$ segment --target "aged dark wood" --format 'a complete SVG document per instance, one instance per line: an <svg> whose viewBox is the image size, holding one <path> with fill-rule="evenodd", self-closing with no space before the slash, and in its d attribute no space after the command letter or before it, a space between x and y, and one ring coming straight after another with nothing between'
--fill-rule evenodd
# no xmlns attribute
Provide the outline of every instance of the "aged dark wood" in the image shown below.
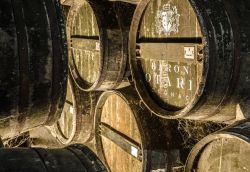
<svg viewBox="0 0 250 172"><path fill-rule="evenodd" d="M174 121L165 121L164 123L157 117L152 115L143 104L140 100L135 90L130 87L117 91L109 91L102 94L96 107L95 125L96 137L96 147L98 155L107 165L107 166L111 172L125 172L160 171L165 171L170 172L177 163L179 158L180 138L174 129L175 123Z"/></svg>
<svg viewBox="0 0 250 172"><path fill-rule="evenodd" d="M129 85L126 74L127 66L127 58L128 54L127 45L128 33L130 22L127 27L123 27L123 23L129 23L124 21L120 22L119 16L116 12L116 3L105 1L92 0L90 1L84 1L75 4L71 7L67 21L68 39L70 51L70 70L74 80L79 87L80 88L85 91L113 89ZM126 21L131 21L132 16L129 12L126 16ZM125 16L125 13L121 14L121 15Z"/></svg>
<svg viewBox="0 0 250 172"><path fill-rule="evenodd" d="M94 125L94 113L98 98L102 92L83 92L75 85L73 80L71 76L69 76L68 83L68 87L67 91L65 104L63 110L63 112L60 118L54 125L49 128L52 133L60 142L64 144L74 143L83 143L91 141L94 137L94 133L93 129Z"/></svg>
<svg viewBox="0 0 250 172"><path fill-rule="evenodd" d="M206 137L198 143L195 146L190 153L186 165L185 172L194 172L192 171L201 172L242 172L250 170L249 158L250 148L250 121L244 121L232 126L230 126L222 130L210 135Z"/></svg>
<svg viewBox="0 0 250 172"><path fill-rule="evenodd" d="M51 124L55 122L61 114L65 98L67 75L67 49L64 22L60 5L57 0L43 0L33 1L25 0L21 1L15 0L5 0L1 2L0 11L0 55L1 59L0 68L0 135L4 138L11 137L40 125Z"/></svg>
<svg viewBox="0 0 250 172"><path fill-rule="evenodd" d="M28 172L26 171L33 172L67 172L71 171L76 172L107 172L106 168L95 154L90 149L83 145L78 144L76 145L71 145L67 147L59 149L30 148L0 148L0 171L3 172Z"/></svg>
<svg viewBox="0 0 250 172"><path fill-rule="evenodd" d="M130 66L136 88L146 105L156 114L165 118L177 118L182 117L190 119L209 120L222 122L234 120L237 104L244 102L249 96L250 79L248 79L250 74L249 62L249 41L250 35L249 31L250 23L246 16L249 16L249 11L250 7L249 2L242 0L238 1L226 0L205 1L191 0L175 0L171 1L165 0L142 0L138 5L133 18L130 35ZM249 111L244 117L249 117Z"/></svg>

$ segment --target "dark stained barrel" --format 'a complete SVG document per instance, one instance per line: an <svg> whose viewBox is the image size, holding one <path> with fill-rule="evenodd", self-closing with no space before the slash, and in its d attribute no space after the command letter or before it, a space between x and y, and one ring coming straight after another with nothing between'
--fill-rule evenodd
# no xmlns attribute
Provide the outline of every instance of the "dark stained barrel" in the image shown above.
<svg viewBox="0 0 250 172"><path fill-rule="evenodd" d="M130 88L117 91L109 91L102 94L96 107L95 125L96 137L96 147L98 155L107 166L111 172L130 172L163 171L170 172L175 165L179 162L180 137L174 129L175 123L169 121L163 124L156 116L152 116L151 114L139 99L136 92Z"/></svg>
<svg viewBox="0 0 250 172"><path fill-rule="evenodd" d="M75 85L73 80L70 75L68 81L68 86L67 90L66 99L62 114L58 121L54 125L49 128L53 136L57 138L61 143L65 144L74 143L72 142L83 143L88 142L94 138L94 133L93 129L94 125L94 113L96 104L99 96L100 96L101 92L83 92Z"/></svg>
<svg viewBox="0 0 250 172"><path fill-rule="evenodd" d="M67 78L67 49L65 32L64 27L64 22L60 5L57 0L40 0L32 1L26 0L20 1L2 0L0 8L0 56L1 58L0 69L0 135L4 138L11 137L21 132L26 131L37 126L54 123L61 114L65 98Z"/></svg>
<svg viewBox="0 0 250 172"><path fill-rule="evenodd" d="M199 172L244 172L250 170L249 158L250 148L250 121L244 121L232 126L228 127L220 131L210 135L206 137L198 143L194 147L189 155L186 165L185 172L194 172L192 171Z"/></svg>
<svg viewBox="0 0 250 172"><path fill-rule="evenodd" d="M71 145L67 147L59 149L30 148L4 148L0 149L0 171L3 172L63 172L70 172L68 171L77 172L107 172L106 168L99 159L90 149L83 145L78 144L76 145Z"/></svg>
<svg viewBox="0 0 250 172"><path fill-rule="evenodd" d="M209 120L222 122L235 119L235 113L237 104L242 102L249 97L249 77L250 73L249 68L249 29L250 23L244 16L249 16L249 3L242 0L236 2L234 1L217 0L213 1L183 0L182 1L176 0L171 1L165 0L142 0L138 5L133 18L130 34L129 51L130 49L130 65L133 78L137 90L146 105L156 114L165 118L178 118L182 117L190 119Z"/></svg>
<svg viewBox="0 0 250 172"><path fill-rule="evenodd" d="M128 23L119 20L119 14L116 13L115 3L106 1L100 1L96 0L86 1L85 0L78 3L76 2L71 8L67 20L67 27L70 56L69 60L70 64L70 71L73 78L76 83L82 90L87 91L99 90L114 89L118 87L123 87L129 85L127 79L127 58L128 54L127 43L128 33L130 22L127 27L128 28L123 27L123 23ZM133 14L128 13L126 20L131 19Z"/></svg>

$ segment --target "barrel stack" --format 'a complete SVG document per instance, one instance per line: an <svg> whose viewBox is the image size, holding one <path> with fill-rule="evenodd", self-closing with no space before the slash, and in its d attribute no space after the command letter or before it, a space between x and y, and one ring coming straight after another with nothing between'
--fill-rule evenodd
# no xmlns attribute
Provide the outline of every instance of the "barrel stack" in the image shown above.
<svg viewBox="0 0 250 172"><path fill-rule="evenodd" d="M249 145L249 119L250 71L249 64L250 34L249 29L250 3L244 0L235 1L231 0L111 0L62 0L63 11L57 0L44 0L32 1L3 0L0 7L0 55L3 59L0 65L0 132L1 138L9 138L41 125L51 125L48 127L55 139L68 147L57 149L29 148L21 149L0 149L0 171L70 171L151 172L177 172L184 171L210 172L233 171L242 172L250 170L248 159ZM185 129L178 128L180 121L198 121L231 124L241 119L245 120L222 129L212 134L207 131L203 139L194 141L195 145L192 149L185 147L182 133ZM91 144L98 157L85 146L71 143ZM193 133L188 133L192 138Z"/></svg>
<svg viewBox="0 0 250 172"><path fill-rule="evenodd" d="M130 23L123 13L125 9L130 10L129 14L131 18L134 7L130 9L131 5L126 7L123 3L104 2L96 1L64 1L64 9L66 9L66 22L69 56L69 77L67 97L66 103L64 107L64 112L56 124L52 127L50 127L51 132L61 143L66 144L78 142L83 143L92 141L94 134L94 112L97 101L102 91L112 89L123 87L129 85L128 78L129 74L127 59L128 58L127 47L128 36Z"/></svg>
<svg viewBox="0 0 250 172"><path fill-rule="evenodd" d="M64 1L63 5L65 12L68 44L69 56L69 77L67 97L66 103L64 107L64 112L56 124L52 127L50 129L53 135L57 138L59 142L66 145L70 143L78 142L83 143L92 141L94 137L94 125L95 107L98 99L102 91L127 86L129 83L127 78L129 74L127 59L128 58L127 47L128 36L130 23L128 19L123 14L123 10L127 9L132 10L121 2L116 5L112 2L102 1ZM132 17L131 11L129 14Z"/></svg>
<svg viewBox="0 0 250 172"><path fill-rule="evenodd" d="M77 97L85 95L89 93L100 93L104 91L98 98L98 103L94 106L95 110L94 129L96 150L98 155L110 171L141 171L164 170L171 171L172 167L180 165L180 147L180 135L174 130L176 121L162 121L156 116L152 116L151 112L146 108L139 98L137 93L132 85L128 60L128 43L130 27L134 11L136 6L135 3L99 1L92 0L90 1L74 1L69 11L67 18L67 35L69 47L69 71L70 77L75 82L71 83L81 92ZM84 104L87 102L80 101L75 104ZM175 137L177 141L172 141L170 137ZM79 125L82 131L85 125ZM86 105L79 105L84 107Z"/></svg>
<svg viewBox="0 0 250 172"><path fill-rule="evenodd" d="M178 130L177 124L179 119L184 120L210 121L229 124L240 119L246 119L249 115L248 111L249 83L249 72L248 47L247 40L249 36L247 30L248 24L240 17L247 14L248 3L242 1L237 5L232 1L215 1L211 2L192 0L150 0L134 1L130 0L112 1L104 1L88 0L86 1L73 1L67 17L67 28L69 47L70 74L77 88L83 90L81 94L99 92L98 101L95 105L94 131L97 154L111 172L122 171L182 171L186 158L186 151L191 151L183 148L181 135ZM238 10L245 5L244 10Z"/></svg>
<svg viewBox="0 0 250 172"><path fill-rule="evenodd" d="M206 137L196 144L189 154L185 167L186 172L246 171L250 169L248 160L249 144L249 79L250 72L248 67L249 63L249 40L250 36L249 31L249 22L245 16L249 16L250 4L245 1L206 1L186 0L182 1L147 0L139 2L134 14L131 26L129 41L130 68L135 87L145 105L155 114L163 118L172 119L180 118L204 121L204 120L213 121L219 123L232 123L238 120L247 119L247 120L230 126Z"/></svg>

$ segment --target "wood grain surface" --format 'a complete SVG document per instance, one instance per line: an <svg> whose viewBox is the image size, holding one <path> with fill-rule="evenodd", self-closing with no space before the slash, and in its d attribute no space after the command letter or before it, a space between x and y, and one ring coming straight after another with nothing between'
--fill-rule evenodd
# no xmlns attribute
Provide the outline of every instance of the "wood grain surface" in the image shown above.
<svg viewBox="0 0 250 172"><path fill-rule="evenodd" d="M70 33L70 49L75 64L79 74L82 79L88 83L93 84L97 79L100 66L100 51L99 32L97 23L95 15L90 5L85 1L80 8L75 11L75 16L69 19L72 23Z"/></svg>
<svg viewBox="0 0 250 172"><path fill-rule="evenodd" d="M140 134L133 113L130 108L122 98L117 95L110 95L107 99L103 107L102 113L101 122L106 124L128 137L134 141L140 146L141 142ZM104 137L102 137L103 148L106 159L111 171L114 172L142 172L142 162L126 152L118 146L115 143Z"/></svg>

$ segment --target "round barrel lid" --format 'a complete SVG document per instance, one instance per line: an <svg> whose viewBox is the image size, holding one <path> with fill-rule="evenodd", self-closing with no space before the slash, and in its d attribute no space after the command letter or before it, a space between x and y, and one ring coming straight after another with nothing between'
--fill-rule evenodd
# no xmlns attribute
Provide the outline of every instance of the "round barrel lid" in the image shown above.
<svg viewBox="0 0 250 172"><path fill-rule="evenodd" d="M132 86L118 91L112 91L104 92L100 97L96 107L95 116L96 149L99 156L113 172L120 171L125 172L160 171L168 171L178 164L178 160L180 159L180 136L175 127L176 125L175 121L162 121L158 117L151 114L140 99Z"/></svg>
<svg viewBox="0 0 250 172"><path fill-rule="evenodd" d="M242 121L231 126L227 127L222 130L215 133L211 134L203 139L194 146L189 155L186 163L185 170L187 172L197 171L198 172L241 172L250 170L250 165L248 161L249 157L250 150L249 139L250 138L249 121Z"/></svg>
<svg viewBox="0 0 250 172"><path fill-rule="evenodd" d="M78 85L84 89L88 89L96 83L99 78L101 65L102 65L100 37L98 23L96 13L92 7L87 1L83 1L82 4L77 5L73 5L70 10L68 17L68 24L67 22L69 48L70 58L70 65L71 73L74 79Z"/></svg>
<svg viewBox="0 0 250 172"><path fill-rule="evenodd" d="M135 85L140 96L149 108L154 112L163 116L169 115L173 116L178 114L178 111L190 106L196 102L203 87L201 82L204 82L204 48L205 44L202 32L196 13L188 0L174 0L170 1L166 0L148 0L144 1L141 1L137 7L132 24L130 34L130 64L133 77L135 81Z"/></svg>
<svg viewBox="0 0 250 172"><path fill-rule="evenodd" d="M197 172L228 172L232 171L242 172L250 170L249 156L250 152L250 145L244 141L238 139L232 138L221 138L213 141L207 145L206 146L202 152L199 159L198 158Z"/></svg>
<svg viewBox="0 0 250 172"><path fill-rule="evenodd" d="M116 94L110 93L103 101L102 106L97 108L101 108L100 113L96 112L96 118L98 121L98 125L96 129L97 135L98 149L99 155L101 155L106 162L107 166L109 167L110 171L131 172L142 172L142 142L140 132L138 128L137 122L133 113L127 102L123 98Z"/></svg>

